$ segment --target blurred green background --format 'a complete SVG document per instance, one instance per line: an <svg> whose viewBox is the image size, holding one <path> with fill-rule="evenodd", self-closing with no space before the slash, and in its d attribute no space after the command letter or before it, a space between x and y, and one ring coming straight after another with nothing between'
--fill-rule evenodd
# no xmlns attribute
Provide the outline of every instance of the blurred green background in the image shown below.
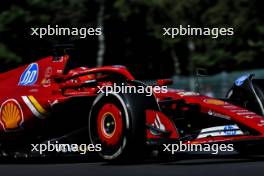
<svg viewBox="0 0 264 176"><path fill-rule="evenodd" d="M76 46L75 60L89 66L118 64L127 66L138 79L149 79L170 77L177 75L187 76L192 74L197 67L207 68L211 74L216 74L224 71L229 72L236 70L253 69L263 68L264 64L262 57L264 52L264 16L263 1L258 0L136 0L22 0L0 0L0 71L2 72L22 64L30 62L51 54L53 44L72 43ZM93 36L82 39L75 37L61 37L51 36L40 39L36 36L31 36L31 27L45 27L49 24L64 27L102 27L104 31L104 39ZM234 27L234 36L219 36L216 40L208 36L178 37L174 39L169 39L162 36L164 27L177 27L181 24L196 27Z"/></svg>

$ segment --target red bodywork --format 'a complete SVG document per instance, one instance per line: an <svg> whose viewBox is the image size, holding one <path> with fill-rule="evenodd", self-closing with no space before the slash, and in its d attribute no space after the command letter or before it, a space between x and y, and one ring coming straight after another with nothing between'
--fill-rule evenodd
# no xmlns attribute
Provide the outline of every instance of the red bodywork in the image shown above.
<svg viewBox="0 0 264 176"><path fill-rule="evenodd" d="M191 143L204 143L227 142L232 142L244 140L248 141L253 140L264 140L264 121L263 117L258 115L255 113L248 110L221 100L197 94L193 92L188 92L180 90L171 90L166 94L160 94L156 95L157 99L161 101L170 97L174 100L178 100L183 99L188 104L198 104L201 108L201 113L208 114L213 113L222 118L225 118L231 121L235 124L238 124L256 130L258 134L256 135L247 134L231 135L233 134L227 135L221 135L220 131L218 135L214 136L210 135L194 139L196 140L188 141ZM171 134L170 138L178 139L180 135L176 132ZM158 136L154 136L148 133L148 137L156 138ZM187 111L189 107L183 107L182 111ZM154 119L153 111L150 111L149 114ZM159 112L156 113L161 113L160 117L166 115ZM175 130L178 128L174 127L169 128ZM174 124L170 122L171 126Z"/></svg>
<svg viewBox="0 0 264 176"><path fill-rule="evenodd" d="M0 132L9 132L18 129L32 119L37 118L44 119L53 105L64 102L73 97L82 96L96 96L97 94L98 88L94 87L87 87L83 86L85 81L92 81L99 78L100 76L95 77L95 73L113 73L122 75L130 80L134 79L130 73L123 67L114 67L108 66L89 69L85 67L81 67L70 71L66 74L63 73L68 60L68 56L63 56L57 60L53 60L53 57L47 57L35 63L38 65L38 74L36 82L32 85L19 85L21 76L28 66L26 65L0 75L0 106L11 100L15 100L19 106L15 107L15 112L17 108L23 112L16 119L8 118L1 114L0 121L1 123L0 128ZM16 124L11 127L4 125L11 123L11 119ZM106 81L98 82L98 84L103 85L109 83ZM5 112L7 115L14 112L11 110Z"/></svg>
<svg viewBox="0 0 264 176"><path fill-rule="evenodd" d="M92 68L82 67L71 70L65 74L64 71L68 60L68 56L63 56L56 60L52 57L48 57L36 62L32 65L26 65L0 75L0 103L1 107L0 118L0 134L5 134L22 130L33 124L35 119L42 120L46 120L47 116L54 105L63 103L74 97L90 97L95 98L99 89L92 83L96 81L96 85L110 85L115 81L110 78L112 74L121 76L126 80L134 81L136 79L129 73L125 67L115 66L107 66L96 68ZM165 131L169 132L167 136L157 133L153 133L148 127L147 132L147 139L158 139L162 138L176 140L180 139L181 135L174 119L163 112L163 107L162 102L167 100L176 102L182 100L188 105L197 105L201 108L199 113L204 114L213 115L230 120L235 124L239 124L239 126L244 126L256 132L256 134L238 134L226 132L212 135L205 136L201 135L190 141L196 143L219 142L242 140L255 140L264 138L264 121L263 117L247 110L224 101L200 95L196 93L179 90L169 89L167 93L155 93L156 99L161 109L160 111L146 110L146 121L147 125L155 127L155 121L158 120L159 125L156 125L160 130L160 124L163 125ZM171 103L168 107L172 110L177 109L177 103ZM189 110L189 106L180 107L182 112ZM163 85L168 81L158 81L156 85ZM28 126L26 122L30 122Z"/></svg>

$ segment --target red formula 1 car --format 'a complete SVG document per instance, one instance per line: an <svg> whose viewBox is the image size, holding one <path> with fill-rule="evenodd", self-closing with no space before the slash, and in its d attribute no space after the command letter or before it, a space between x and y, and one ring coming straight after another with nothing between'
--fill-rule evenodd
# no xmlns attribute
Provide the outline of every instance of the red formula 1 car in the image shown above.
<svg viewBox="0 0 264 176"><path fill-rule="evenodd" d="M252 79L252 75L247 75L238 79L230 90L226 99L216 99L201 95L197 93L180 90L170 89L149 95L145 92L130 93L119 91L106 92L106 87L117 86L135 87L136 89L149 87L134 78L124 66L107 66L95 68L80 67L76 68L71 68L68 55L48 57L5 73L0 74L0 143L1 151L11 150L16 151L20 149L27 150L32 143L42 143L48 140L55 140L70 139L74 141L97 144L101 144L99 155L106 159L110 160L127 157L136 157L149 148L151 149L166 143L176 143L180 142L200 144L209 143L234 143L237 150L244 152L250 147L254 147L254 152L263 147L264 132L263 105L264 100L263 81ZM155 85L161 87L167 85L168 80L158 80Z"/></svg>

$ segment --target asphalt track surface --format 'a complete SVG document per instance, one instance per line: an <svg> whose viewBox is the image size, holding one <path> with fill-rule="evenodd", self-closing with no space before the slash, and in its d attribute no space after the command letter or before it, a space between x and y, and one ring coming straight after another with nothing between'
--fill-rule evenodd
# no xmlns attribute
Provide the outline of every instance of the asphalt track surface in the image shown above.
<svg viewBox="0 0 264 176"><path fill-rule="evenodd" d="M226 175L230 176L233 175L246 176L250 175L255 176L257 175L264 176L264 157L252 158L241 158L236 155L220 156L203 155L195 156L191 155L184 158L170 161L159 161L154 158L143 162L135 163L127 163L111 164L103 161L83 160L79 160L78 162L66 159L58 159L51 161L30 161L26 160L20 161L15 160L11 161L1 161L0 166L0 170L1 176L41 176L47 175L50 176L54 175L63 176L76 176L83 175L88 176L92 175L101 176L99 175L108 176L120 176L118 175L134 176L138 175L151 176L162 175L160 176L169 175L189 176L192 175L212 175L221 176Z"/></svg>

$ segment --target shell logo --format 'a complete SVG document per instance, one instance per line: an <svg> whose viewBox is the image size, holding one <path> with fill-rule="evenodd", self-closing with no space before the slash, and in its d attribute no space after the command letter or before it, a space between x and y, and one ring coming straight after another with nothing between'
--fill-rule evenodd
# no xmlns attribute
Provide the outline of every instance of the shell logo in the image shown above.
<svg viewBox="0 0 264 176"><path fill-rule="evenodd" d="M9 99L1 105L0 114L0 122L4 129L7 130L13 130L19 128L22 124L24 119L23 118L23 113L19 104L16 100L12 99Z"/></svg>

